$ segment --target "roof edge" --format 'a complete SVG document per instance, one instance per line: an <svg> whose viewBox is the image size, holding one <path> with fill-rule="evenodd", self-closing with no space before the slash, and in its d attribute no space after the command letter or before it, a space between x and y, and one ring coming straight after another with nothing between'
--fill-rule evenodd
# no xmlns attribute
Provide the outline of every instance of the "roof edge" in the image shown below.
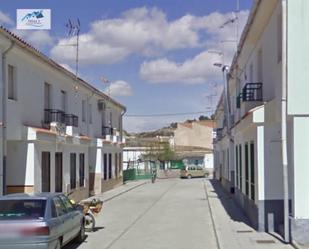
<svg viewBox="0 0 309 249"><path fill-rule="evenodd" d="M74 80L76 79L76 78L75 74L74 74L46 55L19 37L8 29L1 25L0 26L0 34L4 35L5 37L21 47L27 49L27 51L45 62L54 68L61 71L61 72L65 74ZM126 111L126 107L118 102L95 87L91 84L82 79L83 78L78 77L78 82L85 87L96 93L103 98L111 102L117 106Z"/></svg>

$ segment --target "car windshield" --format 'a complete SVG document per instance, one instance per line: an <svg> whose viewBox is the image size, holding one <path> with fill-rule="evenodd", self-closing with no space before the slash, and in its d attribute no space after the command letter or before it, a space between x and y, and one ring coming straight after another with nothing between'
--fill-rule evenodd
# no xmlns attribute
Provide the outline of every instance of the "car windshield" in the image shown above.
<svg viewBox="0 0 309 249"><path fill-rule="evenodd" d="M44 200L0 200L0 220L13 220L34 219L43 219L45 212L46 201Z"/></svg>

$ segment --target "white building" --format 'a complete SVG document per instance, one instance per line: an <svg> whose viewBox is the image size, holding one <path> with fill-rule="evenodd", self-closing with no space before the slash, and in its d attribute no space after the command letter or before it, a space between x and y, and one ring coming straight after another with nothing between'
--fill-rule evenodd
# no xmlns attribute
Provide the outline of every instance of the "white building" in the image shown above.
<svg viewBox="0 0 309 249"><path fill-rule="evenodd" d="M214 120L204 120L202 121L198 121L181 123L177 123L177 127L174 131L174 135L169 142L174 149L178 157L184 159L185 165L190 165L192 164L201 166L211 173L213 172L213 134Z"/></svg>
<svg viewBox="0 0 309 249"><path fill-rule="evenodd" d="M0 160L1 175L0 180L1 192L11 193L20 192L64 192L70 194L74 199L79 200L89 196L89 192L100 192L122 182L122 116L126 108L81 79L76 80L74 74L68 71L5 29L0 28L0 40L1 68L0 72L1 86L0 108L1 132L1 156L7 154L6 165Z"/></svg>
<svg viewBox="0 0 309 249"><path fill-rule="evenodd" d="M309 227L309 198L307 197L309 169L309 154L307 150L309 146L309 108L307 102L309 74L308 67L309 18L307 14L309 10L309 1L297 0L270 0L264 1L256 0L251 11L248 22L243 33L229 73L227 86L228 98L223 94L216 111L217 129L217 136L214 143L216 176L226 188L235 192L235 198L248 215L254 227L262 231L277 231L285 235L286 239L291 232L291 239L303 243L309 243L308 231ZM285 153L287 151L288 178L284 177ZM288 179L288 192L283 183ZM285 86L287 90L287 102L285 102ZM288 146L285 151L285 140Z"/></svg>

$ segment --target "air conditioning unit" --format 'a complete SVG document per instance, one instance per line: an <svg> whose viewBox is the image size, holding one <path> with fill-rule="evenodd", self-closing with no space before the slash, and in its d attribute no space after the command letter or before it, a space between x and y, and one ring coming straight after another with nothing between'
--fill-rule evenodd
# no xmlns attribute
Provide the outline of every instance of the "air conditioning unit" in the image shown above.
<svg viewBox="0 0 309 249"><path fill-rule="evenodd" d="M55 132L60 135L65 135L66 133L66 128L65 124L58 122L51 122L50 125L50 130Z"/></svg>
<svg viewBox="0 0 309 249"><path fill-rule="evenodd" d="M106 104L103 100L99 100L98 103L98 110L100 111L104 111L106 108Z"/></svg>

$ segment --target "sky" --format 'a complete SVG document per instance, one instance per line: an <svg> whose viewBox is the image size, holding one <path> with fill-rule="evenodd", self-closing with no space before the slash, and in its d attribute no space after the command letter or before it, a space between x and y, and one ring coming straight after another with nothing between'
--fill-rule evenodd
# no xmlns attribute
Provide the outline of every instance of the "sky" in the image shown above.
<svg viewBox="0 0 309 249"><path fill-rule="evenodd" d="M81 24L79 47L79 76L108 94L127 107L127 112L124 118L124 127L127 131L136 132L154 130L168 125L172 122L180 122L189 119L197 118L201 115L211 116L222 90L222 77L220 68L214 67L214 63L230 64L237 45L236 22L228 22L236 17L236 0L98 0L84 1L68 0L64 1L46 0L2 0L0 7L0 24L6 27L69 70L75 70L75 48L69 45L75 42L75 38L68 35L68 31L65 24L70 20L75 20L79 19ZM51 9L51 30L16 30L16 9L42 9ZM240 33L246 22L253 0L240 0L240 10L238 14L238 25ZM109 84L103 83L102 78L109 80ZM170 114L162 116L156 114Z"/></svg>

